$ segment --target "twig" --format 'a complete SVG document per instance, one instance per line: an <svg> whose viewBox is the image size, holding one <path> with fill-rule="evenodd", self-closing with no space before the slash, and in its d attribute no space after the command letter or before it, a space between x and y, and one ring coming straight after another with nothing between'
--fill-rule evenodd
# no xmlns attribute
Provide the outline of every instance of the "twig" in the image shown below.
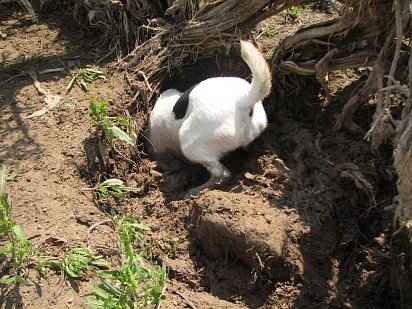
<svg viewBox="0 0 412 309"><path fill-rule="evenodd" d="M115 227L113 221L111 219L107 219L96 223L89 227L87 231L87 244L89 244L90 235L93 230L100 225L108 223L111 223L113 229L115 229Z"/></svg>
<svg viewBox="0 0 412 309"><path fill-rule="evenodd" d="M261 270L265 268L265 265L262 261L258 253L256 251L255 254L259 264L259 266Z"/></svg>
<svg viewBox="0 0 412 309"><path fill-rule="evenodd" d="M42 71L39 72L40 75L44 74L53 73L60 72L64 72L65 70L65 68L53 68L51 69L46 69Z"/></svg>
<svg viewBox="0 0 412 309"><path fill-rule="evenodd" d="M139 73L140 74L141 74L150 92L153 92L153 89L151 87L147 77L146 76L144 72L140 70Z"/></svg>
<svg viewBox="0 0 412 309"><path fill-rule="evenodd" d="M184 295L180 292L176 290L173 290L173 293L175 293L185 300L188 306L193 309L197 309L197 307Z"/></svg>
<svg viewBox="0 0 412 309"><path fill-rule="evenodd" d="M378 91L383 92L384 92L392 90L397 90L401 93L407 97L411 96L410 95L409 90L401 85L400 84L396 84L394 85L382 88Z"/></svg>
<svg viewBox="0 0 412 309"><path fill-rule="evenodd" d="M12 76L9 78L1 82L0 81L0 85L2 85L10 81L15 78L22 76L24 76L28 73L25 72L23 73L22 73Z"/></svg>
<svg viewBox="0 0 412 309"><path fill-rule="evenodd" d="M383 99L382 91L378 91L378 100L376 110L373 118L374 120L369 131L366 134L364 138L368 140L372 137L372 148L376 149L379 146L383 139L381 136L377 137L378 134L382 136L381 128L388 115L391 120L391 117L389 107L391 99L392 86L395 80L394 76L400 56L401 49L403 36L402 24L401 7L399 0L395 0L395 22L396 40L396 44L394 56L391 65L388 76L386 95L385 102ZM383 84L382 80L378 80L379 84L378 86L378 90L383 89Z"/></svg>
<svg viewBox="0 0 412 309"><path fill-rule="evenodd" d="M56 289L53 295L54 299L58 299L57 298L61 293L63 290L65 279L65 273L63 269L62 268L60 278L56 287Z"/></svg>

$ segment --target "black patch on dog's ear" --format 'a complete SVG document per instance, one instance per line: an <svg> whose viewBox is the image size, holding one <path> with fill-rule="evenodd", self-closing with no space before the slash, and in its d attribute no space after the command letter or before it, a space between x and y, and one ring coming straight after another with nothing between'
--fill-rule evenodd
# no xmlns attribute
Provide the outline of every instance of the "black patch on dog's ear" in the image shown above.
<svg viewBox="0 0 412 309"><path fill-rule="evenodd" d="M173 108L173 111L175 119L178 120L184 118L186 114L188 108L189 100L189 96L191 92L198 84L196 84L183 93L176 102Z"/></svg>

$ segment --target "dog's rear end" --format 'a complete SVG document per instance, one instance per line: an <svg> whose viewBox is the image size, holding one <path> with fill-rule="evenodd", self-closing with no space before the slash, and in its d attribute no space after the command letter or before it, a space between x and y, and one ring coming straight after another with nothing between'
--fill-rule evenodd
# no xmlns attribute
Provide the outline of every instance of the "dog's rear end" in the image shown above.
<svg viewBox="0 0 412 309"><path fill-rule="evenodd" d="M267 124L267 118L261 101L269 94L271 86L271 75L268 65L263 56L251 43L241 40L241 51L242 57L249 67L253 76L251 84L241 78L221 77L205 80L182 95L175 90L169 90L162 94L155 106L151 115L149 123L150 138L157 151L164 151L181 152L190 161L201 164L206 167L211 176L210 180L204 184L189 191L189 195L196 194L203 189L222 182L230 176L229 172L219 161L224 154L237 148L246 146L262 133ZM179 96L186 96L187 103L184 115L180 118L173 115L174 107Z"/></svg>
<svg viewBox="0 0 412 309"><path fill-rule="evenodd" d="M168 89L161 94L154 107L150 115L149 123L148 142L148 151L152 153L161 153L168 151L175 153L181 153L179 138L179 131L181 123L177 122L171 117L173 108L175 104L181 95L181 92L175 89Z"/></svg>

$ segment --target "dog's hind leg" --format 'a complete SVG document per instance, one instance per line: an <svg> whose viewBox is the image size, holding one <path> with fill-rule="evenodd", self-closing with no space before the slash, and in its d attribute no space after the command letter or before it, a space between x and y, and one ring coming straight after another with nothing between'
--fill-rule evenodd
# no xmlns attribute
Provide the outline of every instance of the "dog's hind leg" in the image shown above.
<svg viewBox="0 0 412 309"><path fill-rule="evenodd" d="M218 161L213 161L209 162L196 162L202 164L208 171L211 177L210 178L207 182L197 187L192 189L187 193L186 197L195 196L203 190L207 188L211 188L217 185L221 184L231 177L231 175L229 171L225 166Z"/></svg>

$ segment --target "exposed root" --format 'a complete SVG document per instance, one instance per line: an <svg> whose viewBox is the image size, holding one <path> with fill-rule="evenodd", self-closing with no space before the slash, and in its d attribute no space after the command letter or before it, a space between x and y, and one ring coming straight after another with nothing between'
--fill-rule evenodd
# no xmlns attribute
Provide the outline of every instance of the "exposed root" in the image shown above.
<svg viewBox="0 0 412 309"><path fill-rule="evenodd" d="M365 136L365 139L372 139L372 149L377 149L382 142L393 135L394 131L394 124L388 123L387 119L392 119L389 108L391 100L391 90L390 88L393 84L394 77L400 55L403 38L403 34L401 16L401 5L399 0L395 0L396 38L396 45L395 54L391 66L387 85L388 89L386 92L386 99L383 101L382 92L379 92L378 96L378 100L373 122L370 129ZM378 82L378 89L382 89L382 78Z"/></svg>
<svg viewBox="0 0 412 309"><path fill-rule="evenodd" d="M409 233L409 239L412 252L412 204L411 200L412 184L412 95L412 45L411 50L408 67L409 91L409 96L406 101L402 114L401 119L396 129L396 134L394 144L394 165L398 173L398 180L397 182L398 194L395 198L395 218L399 223L401 227L406 227Z"/></svg>
<svg viewBox="0 0 412 309"><path fill-rule="evenodd" d="M327 84L328 83L327 79L327 75L330 70L331 63L333 57L341 52L339 49L335 48L327 53L323 58L316 63L315 67L317 72L317 76L319 81L324 89L325 93L326 106L329 104L330 100L330 95L329 88Z"/></svg>
<svg viewBox="0 0 412 309"><path fill-rule="evenodd" d="M358 166L352 163L344 163L339 165L335 168L339 171L339 176L342 178L350 179L351 180L355 183L356 187L363 191L369 198L372 204L376 206L376 201L374 192L373 187L365 178L360 172Z"/></svg>

